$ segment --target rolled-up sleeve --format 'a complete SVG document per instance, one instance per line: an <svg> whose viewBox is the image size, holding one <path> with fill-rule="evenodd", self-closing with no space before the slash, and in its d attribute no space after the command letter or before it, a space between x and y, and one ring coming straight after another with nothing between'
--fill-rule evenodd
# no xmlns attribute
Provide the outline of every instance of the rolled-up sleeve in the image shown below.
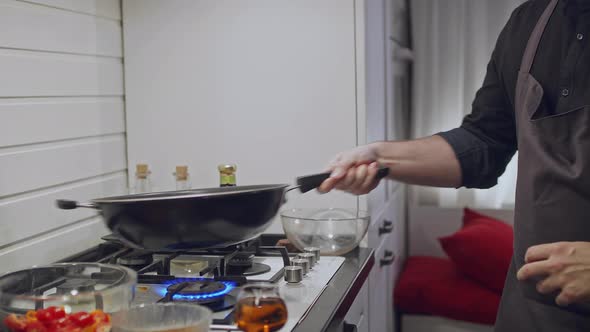
<svg viewBox="0 0 590 332"><path fill-rule="evenodd" d="M502 80L498 66L500 51L510 27L510 20L499 38L495 49L487 68L487 72L482 86L478 91L472 105L471 113L464 118L461 127L437 134L446 140L453 149L460 164L462 173L462 186L469 188L490 188L497 184L497 180L504 172L507 165L517 150L516 127L513 107L506 92L507 88Z"/></svg>

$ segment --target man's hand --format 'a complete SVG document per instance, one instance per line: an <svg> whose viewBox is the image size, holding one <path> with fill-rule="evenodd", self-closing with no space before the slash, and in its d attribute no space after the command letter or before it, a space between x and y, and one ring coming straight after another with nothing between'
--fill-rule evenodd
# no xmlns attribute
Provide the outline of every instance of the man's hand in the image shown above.
<svg viewBox="0 0 590 332"><path fill-rule="evenodd" d="M526 264L518 271L517 278L522 281L535 277L544 277L543 280L537 283L537 290L543 294L548 294L559 290L559 294L556 299L556 303L561 306L566 306L573 303L585 302L590 300L590 242L560 242L530 247L527 251L525 257Z"/></svg>
<svg viewBox="0 0 590 332"><path fill-rule="evenodd" d="M330 162L327 170L332 172L331 177L323 182L318 190L324 193L328 192L335 188L346 191L358 195L366 194L375 188L379 181L375 179L378 169L376 161L377 157L374 145L365 145L339 154Z"/></svg>
<svg viewBox="0 0 590 332"><path fill-rule="evenodd" d="M436 135L426 138L408 141L375 142L339 154L330 162L326 171L332 171L331 177L323 182L318 191L325 193L337 188L358 195L366 194L375 188L379 182L375 177L378 171L378 164L389 168L388 178L405 183L430 186L456 188L462 184L462 176L460 164L453 149L444 138Z"/></svg>

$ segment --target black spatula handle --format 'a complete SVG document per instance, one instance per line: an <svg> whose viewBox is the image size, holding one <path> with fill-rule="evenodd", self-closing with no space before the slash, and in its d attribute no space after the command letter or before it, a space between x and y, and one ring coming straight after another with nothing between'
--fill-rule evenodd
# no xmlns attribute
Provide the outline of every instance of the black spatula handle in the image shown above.
<svg viewBox="0 0 590 332"><path fill-rule="evenodd" d="M316 174L298 177L296 181L297 185L302 193L305 193L311 190L318 188L324 181L330 177L331 173L331 172ZM389 167L380 167L376 175L375 179L381 179L386 177L389 173Z"/></svg>

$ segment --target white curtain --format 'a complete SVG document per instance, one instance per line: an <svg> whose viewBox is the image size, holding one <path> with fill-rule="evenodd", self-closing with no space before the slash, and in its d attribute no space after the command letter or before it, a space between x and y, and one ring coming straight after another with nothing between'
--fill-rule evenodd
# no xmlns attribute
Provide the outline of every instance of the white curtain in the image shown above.
<svg viewBox="0 0 590 332"><path fill-rule="evenodd" d="M421 137L454 128L460 124L463 117L471 111L471 104L477 90L481 85L485 75L486 67L499 34L514 9L524 1L521 0L411 0L414 59L413 110L412 121L412 137ZM487 190L445 189L413 187L412 196L415 204L455 207L467 206L485 208L511 208L514 203L516 176L516 155L496 187Z"/></svg>

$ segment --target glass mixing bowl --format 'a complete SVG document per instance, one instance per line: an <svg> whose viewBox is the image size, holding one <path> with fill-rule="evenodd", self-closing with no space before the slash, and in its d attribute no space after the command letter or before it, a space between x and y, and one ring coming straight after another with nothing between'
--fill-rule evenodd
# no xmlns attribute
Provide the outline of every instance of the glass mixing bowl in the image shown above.
<svg viewBox="0 0 590 332"><path fill-rule="evenodd" d="M172 302L168 303L144 304L125 310L119 312L113 315L113 330L120 332L208 332L212 319L212 311L205 307L191 303L178 303Z"/></svg>
<svg viewBox="0 0 590 332"><path fill-rule="evenodd" d="M320 254L333 256L346 254L358 246L359 242L363 239L368 229L370 222L370 215L365 211L341 208L319 209L308 208L286 210L281 212L281 220L284 231L289 241L297 248L301 250L307 247L316 247L320 249Z"/></svg>
<svg viewBox="0 0 590 332"><path fill-rule="evenodd" d="M42 322L46 328L61 331L73 326L83 328L88 332L107 330L110 323L110 314L129 307L133 299L137 277L134 271L124 267L112 265L93 263L64 263L44 266L40 266L9 273L0 276L0 319L1 325L0 330L20 330L21 325L25 325L32 330L42 330L42 326L37 326Z"/></svg>

